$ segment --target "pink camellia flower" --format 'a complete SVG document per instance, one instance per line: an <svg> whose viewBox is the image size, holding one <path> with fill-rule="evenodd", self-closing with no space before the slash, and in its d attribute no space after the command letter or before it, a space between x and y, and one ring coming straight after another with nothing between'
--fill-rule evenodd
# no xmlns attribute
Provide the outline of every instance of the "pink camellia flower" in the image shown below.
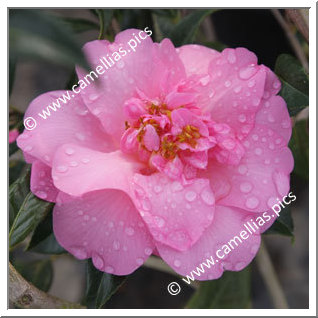
<svg viewBox="0 0 318 318"><path fill-rule="evenodd" d="M13 129L9 131L9 144L15 142L17 138L19 135L19 131L17 129Z"/></svg>
<svg viewBox="0 0 318 318"><path fill-rule="evenodd" d="M39 122L34 131L25 131L18 139L18 144L24 152L26 160L32 164L31 189L38 197L56 203L53 213L54 232L59 243L78 259L90 258L99 270L118 275L129 274L142 265L151 254L158 255L179 274L187 275L243 229L243 224L267 211L289 192L289 176L293 167L293 157L287 145L291 135L291 123L285 102L278 94L281 85L274 73L265 66L257 64L257 57L245 48L226 49L221 53L199 45L186 45L176 49L168 38L156 44L148 37L139 44L135 52L130 52L100 76L100 81L89 85L49 118ZM274 218L200 276L199 280L217 279L226 270L238 271L248 265L257 253L260 243L260 234L273 224ZM127 42L140 30L126 30L117 35L114 44L102 39L90 42L83 47L93 70L100 64L100 58L121 48L130 51ZM36 116L42 109L62 95L66 91L55 91L41 95L31 102L25 116ZM86 74L84 70L77 68L78 79L83 79Z"/></svg>

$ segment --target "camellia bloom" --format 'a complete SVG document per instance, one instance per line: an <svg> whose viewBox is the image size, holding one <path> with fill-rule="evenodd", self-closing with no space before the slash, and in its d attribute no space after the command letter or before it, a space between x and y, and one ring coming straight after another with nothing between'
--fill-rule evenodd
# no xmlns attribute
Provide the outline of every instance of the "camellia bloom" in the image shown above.
<svg viewBox="0 0 318 318"><path fill-rule="evenodd" d="M17 129L13 129L9 131L9 137L8 135L9 143L11 143L15 142L17 138L19 135L19 131Z"/></svg>
<svg viewBox="0 0 318 318"><path fill-rule="evenodd" d="M31 189L38 197L56 203L53 213L54 233L59 243L78 259L90 258L99 270L118 275L129 274L144 263L151 254L158 255L179 274L187 275L242 230L244 223L268 210L289 192L289 176L293 166L292 154L287 146L291 135L291 123L285 102L278 94L281 85L274 73L265 66L257 64L257 57L245 48L226 49L221 53L199 45L186 45L176 49L168 38L156 44L148 37L139 44L135 52L131 52L100 76L99 81L88 86L49 118L40 122L33 131L25 131L18 139L18 144L24 152L26 160L32 164ZM226 270L241 270L255 257L260 244L260 234L274 222L274 217L254 234L200 275L199 280L217 279ZM123 47L129 52L128 41L140 30L126 30L117 35L113 44L105 40L89 41L83 49L94 70L100 62L100 58ZM56 91L43 94L32 101L24 116L33 116L66 92ZM86 74L84 70L77 68L78 79L83 79Z"/></svg>

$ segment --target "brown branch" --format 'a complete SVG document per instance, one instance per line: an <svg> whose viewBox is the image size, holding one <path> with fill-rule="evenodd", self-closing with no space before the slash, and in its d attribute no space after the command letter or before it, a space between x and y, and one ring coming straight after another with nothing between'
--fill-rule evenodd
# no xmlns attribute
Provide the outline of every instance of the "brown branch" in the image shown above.
<svg viewBox="0 0 318 318"><path fill-rule="evenodd" d="M27 281L17 272L13 266L9 262L9 295L10 307L13 306L20 308L29 309L67 309L86 308L78 304L72 303L66 301L50 295L40 290Z"/></svg>
<svg viewBox="0 0 318 318"><path fill-rule="evenodd" d="M308 9L286 9L286 11L287 15L290 19L296 26L307 42L308 44L309 42L309 21L308 17L309 11Z"/></svg>

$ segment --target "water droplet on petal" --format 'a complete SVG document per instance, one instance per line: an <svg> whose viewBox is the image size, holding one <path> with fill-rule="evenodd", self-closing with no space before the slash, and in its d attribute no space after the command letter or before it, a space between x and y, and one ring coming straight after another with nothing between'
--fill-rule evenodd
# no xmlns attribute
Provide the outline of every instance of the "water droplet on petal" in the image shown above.
<svg viewBox="0 0 318 318"><path fill-rule="evenodd" d="M234 89L235 94L236 93L239 93L241 91L242 87L240 86L236 86Z"/></svg>
<svg viewBox="0 0 318 318"><path fill-rule="evenodd" d="M229 50L228 53L227 59L230 64L234 64L236 61L236 55L234 50Z"/></svg>
<svg viewBox="0 0 318 318"><path fill-rule="evenodd" d="M256 208L259 204L260 203L258 199L255 197L250 197L246 200L245 204L247 208L252 209Z"/></svg>
<svg viewBox="0 0 318 318"><path fill-rule="evenodd" d="M164 227L165 223L166 223L164 219L158 216L154 216L156 217L154 218L156 223L159 228L160 228Z"/></svg>
<svg viewBox="0 0 318 318"><path fill-rule="evenodd" d="M68 170L67 166L61 165L57 167L57 171L61 173L66 172Z"/></svg>
<svg viewBox="0 0 318 318"><path fill-rule="evenodd" d="M90 159L88 158L82 158L81 161L82 163L86 164L90 162Z"/></svg>
<svg viewBox="0 0 318 318"><path fill-rule="evenodd" d="M111 266L106 266L105 269L106 272L109 273L113 273L114 272L114 268Z"/></svg>
<svg viewBox="0 0 318 318"><path fill-rule="evenodd" d="M224 84L224 86L228 88L229 87L231 86L231 81L226 81Z"/></svg>
<svg viewBox="0 0 318 318"><path fill-rule="evenodd" d="M87 258L87 253L85 249L86 248L80 247L72 247L71 246L70 251L75 257L79 259L83 259Z"/></svg>
<svg viewBox="0 0 318 318"><path fill-rule="evenodd" d="M209 206L210 206L214 205L215 201L214 195L212 193L209 189L204 189L201 193L200 195L202 200L203 200L203 202Z"/></svg>
<svg viewBox="0 0 318 318"><path fill-rule="evenodd" d="M74 167L78 166L78 163L75 161L71 161L69 165L72 167Z"/></svg>
<svg viewBox="0 0 318 318"><path fill-rule="evenodd" d="M134 235L135 232L133 228L131 227L129 227L125 229L125 233L130 236Z"/></svg>
<svg viewBox="0 0 318 318"><path fill-rule="evenodd" d="M246 116L244 114L240 114L238 117L238 120L242 123L244 123L246 120Z"/></svg>
<svg viewBox="0 0 318 318"><path fill-rule="evenodd" d="M199 80L202 85L202 86L206 86L209 82L210 81L210 77L211 76L207 75L206 76L202 78Z"/></svg>
<svg viewBox="0 0 318 318"><path fill-rule="evenodd" d="M145 248L144 253L145 251L145 254L149 256L150 255L152 254L152 249L150 248Z"/></svg>
<svg viewBox="0 0 318 318"><path fill-rule="evenodd" d="M65 152L67 155L71 155L75 153L73 152L75 152L73 148L67 148L66 147Z"/></svg>
<svg viewBox="0 0 318 318"><path fill-rule="evenodd" d="M33 147L29 145L25 147L24 150L26 152L30 152L33 148Z"/></svg>
<svg viewBox="0 0 318 318"><path fill-rule="evenodd" d="M89 97L90 102L91 101L96 101L94 100L98 99L99 96L96 94L90 94Z"/></svg>
<svg viewBox="0 0 318 318"><path fill-rule="evenodd" d="M120 242L115 240L114 242L113 240L113 249L115 250L119 250L120 248Z"/></svg>
<svg viewBox="0 0 318 318"><path fill-rule="evenodd" d="M181 266L181 261L177 259L174 261L174 266L179 267Z"/></svg>
<svg viewBox="0 0 318 318"><path fill-rule="evenodd" d="M136 262L138 265L142 265L144 262L145 261L141 258L137 258L136 261Z"/></svg>
<svg viewBox="0 0 318 318"><path fill-rule="evenodd" d="M94 266L98 269L100 270L103 269L104 265L104 263L103 259L99 254L95 253L92 258Z"/></svg>
<svg viewBox="0 0 318 318"><path fill-rule="evenodd" d="M42 199L46 199L48 195L47 194L47 193L43 191L39 191L35 193L37 194L36 195Z"/></svg>
<svg viewBox="0 0 318 318"><path fill-rule="evenodd" d="M174 181L171 186L172 193L173 192L177 192L182 190L183 188L182 184L178 181Z"/></svg>
<svg viewBox="0 0 318 318"><path fill-rule="evenodd" d="M251 183L247 182L244 182L240 184L240 189L242 193L249 193L252 189L253 187Z"/></svg>
<svg viewBox="0 0 318 318"><path fill-rule="evenodd" d="M240 165L238 168L238 172L242 175L246 174L248 169L247 168L245 165Z"/></svg>
<svg viewBox="0 0 318 318"><path fill-rule="evenodd" d="M256 148L255 150L255 154L257 155L261 155L263 152L264 151L260 148Z"/></svg>
<svg viewBox="0 0 318 318"><path fill-rule="evenodd" d="M84 141L86 138L84 134L80 133L76 133L75 136L79 141Z"/></svg>
<svg viewBox="0 0 318 318"><path fill-rule="evenodd" d="M156 193L160 193L162 191L162 187L160 185L156 185L155 187L154 185L154 192Z"/></svg>
<svg viewBox="0 0 318 318"><path fill-rule="evenodd" d="M197 195L194 191L188 191L185 195L186 200L190 202L194 201L196 199Z"/></svg>
<svg viewBox="0 0 318 318"><path fill-rule="evenodd" d="M244 80L246 80L250 78L257 72L257 69L254 64L250 65L239 70L239 77Z"/></svg>

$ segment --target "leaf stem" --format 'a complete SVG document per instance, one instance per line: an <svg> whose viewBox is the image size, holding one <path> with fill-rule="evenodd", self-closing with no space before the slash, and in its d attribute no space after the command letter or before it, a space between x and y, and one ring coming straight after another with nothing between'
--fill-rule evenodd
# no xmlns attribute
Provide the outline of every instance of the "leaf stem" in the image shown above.
<svg viewBox="0 0 318 318"><path fill-rule="evenodd" d="M24 279L14 268L10 262L9 265L9 298L10 304L19 308L42 309L54 309L52 308L61 309L80 309L87 308L78 304L69 302L50 295L40 290Z"/></svg>
<svg viewBox="0 0 318 318"><path fill-rule="evenodd" d="M98 40L100 40L104 39L104 12L101 10L97 10L98 17L99 19L100 29L99 33Z"/></svg>
<svg viewBox="0 0 318 318"><path fill-rule="evenodd" d="M265 284L269 293L275 308L280 309L289 309L288 304L281 285L279 281L273 265L266 247L264 241L262 241L261 246L258 253L256 257L256 261L259 270L263 278Z"/></svg>

